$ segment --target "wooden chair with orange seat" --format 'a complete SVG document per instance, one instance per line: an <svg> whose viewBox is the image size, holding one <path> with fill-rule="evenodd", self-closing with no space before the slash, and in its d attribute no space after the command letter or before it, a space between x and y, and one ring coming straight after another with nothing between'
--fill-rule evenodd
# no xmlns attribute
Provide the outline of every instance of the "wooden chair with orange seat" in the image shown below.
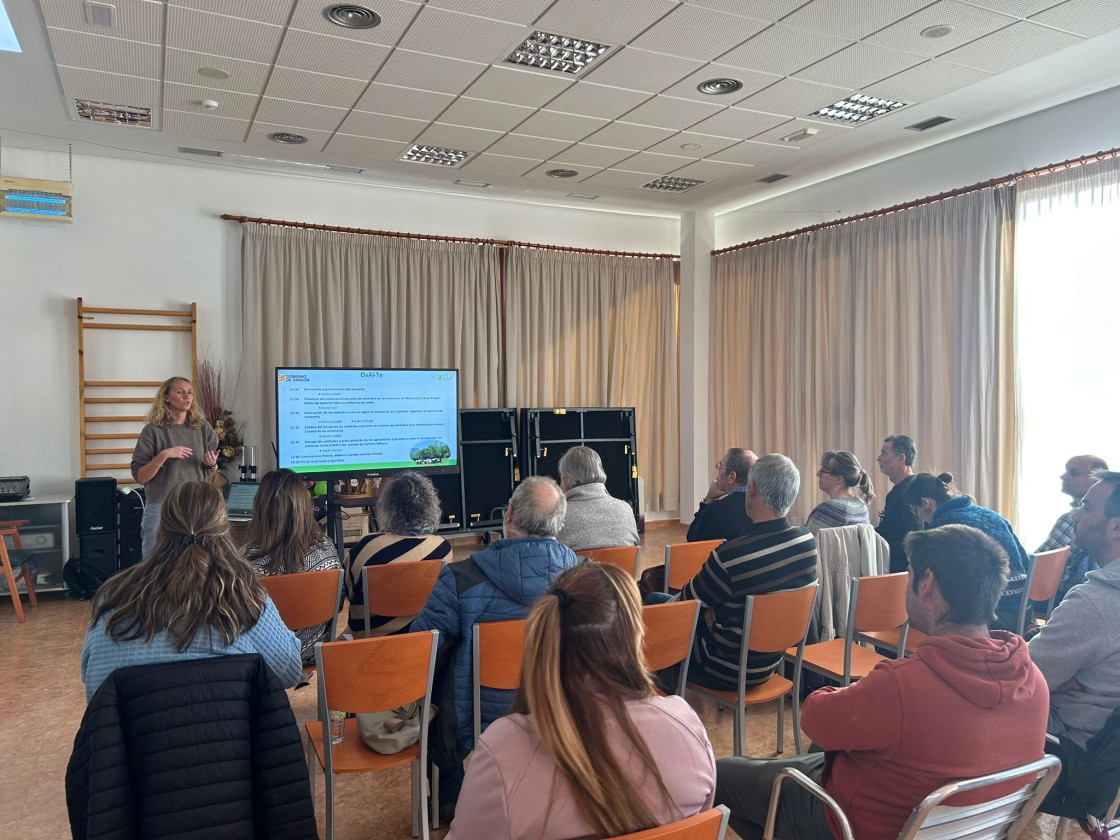
<svg viewBox="0 0 1120 840"><path fill-rule="evenodd" d="M802 750L795 683L777 673L760 685L746 686L747 653L780 653L790 649L800 653L804 646L818 591L819 585L815 582L802 588L767 594L747 596L745 602L739 668L738 690L734 692L709 688L690 681L687 688L735 709L734 730L734 756L745 756L745 707L778 700L777 729L777 752L784 752L784 705L786 696L793 692L795 713L794 732L796 751L800 754Z"/></svg>
<svg viewBox="0 0 1120 840"><path fill-rule="evenodd" d="M671 544L665 545L665 592L679 591L699 572L710 555L725 540L709 540L689 543Z"/></svg>
<svg viewBox="0 0 1120 840"><path fill-rule="evenodd" d="M640 556L640 546L622 546L583 550L576 552L579 556L618 567L636 579L638 575Z"/></svg>
<svg viewBox="0 0 1120 840"><path fill-rule="evenodd" d="M1060 548L1031 555L1016 627L1016 631L1021 637L1029 627L1037 627L1044 623L1052 611L1070 550L1069 545ZM1032 616L1028 623L1028 614L1031 610L1031 602L1043 602L1047 604L1043 618L1039 621Z"/></svg>
<svg viewBox="0 0 1120 840"><path fill-rule="evenodd" d="M29 520L15 520L11 521L0 521L0 562L14 608L18 623L24 623L26 619L23 610L20 593L17 588L17 582L23 580L31 607L37 607L38 603L34 580L35 572L30 560L36 552L29 549L24 549L18 530L20 526L28 524ZM10 538L12 544L10 548L7 543ZM14 571L18 566L19 572Z"/></svg>
<svg viewBox="0 0 1120 840"><path fill-rule="evenodd" d="M690 655L694 640L700 605L698 601L687 600L658 604L646 605L642 607L643 622L645 627L643 650L646 666L654 673L680 664L678 684L674 693L683 697L685 693Z"/></svg>
<svg viewBox="0 0 1120 840"><path fill-rule="evenodd" d="M362 585L364 594L364 618L365 636L369 637L371 630L371 615L391 617L409 616L417 614L422 610L431 594L444 564L434 560L418 560L380 565L366 566L362 569Z"/></svg>
<svg viewBox="0 0 1120 840"><path fill-rule="evenodd" d="M718 805L711 809L669 824L646 830L616 837L611 840L723 840L726 834L730 813L726 806Z"/></svg>
<svg viewBox="0 0 1120 840"><path fill-rule="evenodd" d="M429 726L421 725L419 742L399 753L386 755L375 752L362 743L356 719L345 720L343 741L332 745L328 736L330 711L354 713L384 711L419 701L421 705L421 720L428 721L439 632L435 630L376 638L324 643L316 645L316 663L318 671L318 720L305 723L308 736L308 772L314 785L312 753L325 773L326 840L334 840L334 777L341 773L375 772L410 764L412 776L412 834L428 840L430 831L425 797ZM360 807L368 807L369 802L361 801Z"/></svg>
<svg viewBox="0 0 1120 840"><path fill-rule="evenodd" d="M259 579L274 603L284 623L292 633L326 623L329 625L325 638L329 641L335 638L336 624L341 602L344 571L340 569L326 570L266 576ZM305 680L316 670L313 665L305 665L303 671Z"/></svg>

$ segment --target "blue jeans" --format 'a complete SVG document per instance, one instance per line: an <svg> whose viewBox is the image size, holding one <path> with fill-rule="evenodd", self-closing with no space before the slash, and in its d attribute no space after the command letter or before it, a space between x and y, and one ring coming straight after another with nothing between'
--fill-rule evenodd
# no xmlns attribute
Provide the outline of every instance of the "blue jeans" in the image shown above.
<svg viewBox="0 0 1120 840"><path fill-rule="evenodd" d="M146 503L144 506L141 527L142 550L143 558L145 560L155 544L157 531L160 519L161 503Z"/></svg>

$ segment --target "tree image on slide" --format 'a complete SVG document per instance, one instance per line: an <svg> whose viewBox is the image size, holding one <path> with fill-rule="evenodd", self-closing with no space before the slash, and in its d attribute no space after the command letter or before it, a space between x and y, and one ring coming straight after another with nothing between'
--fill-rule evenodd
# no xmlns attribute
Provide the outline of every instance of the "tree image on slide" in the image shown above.
<svg viewBox="0 0 1120 840"><path fill-rule="evenodd" d="M428 465L437 464L451 457L451 451L449 445L441 440L427 440L419 442L410 449L410 458L419 465Z"/></svg>

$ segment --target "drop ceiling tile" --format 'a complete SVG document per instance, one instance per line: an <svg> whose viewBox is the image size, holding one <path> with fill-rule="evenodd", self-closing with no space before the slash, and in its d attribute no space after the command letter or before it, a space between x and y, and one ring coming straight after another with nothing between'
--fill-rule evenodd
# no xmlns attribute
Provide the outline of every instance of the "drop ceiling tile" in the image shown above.
<svg viewBox="0 0 1120 840"><path fill-rule="evenodd" d="M119 105L152 108L153 123L157 128L160 105L160 86L158 81L110 73L60 67L59 74L64 91L69 99L79 98ZM67 103L69 113L73 116L74 106L72 101Z"/></svg>
<svg viewBox="0 0 1120 840"><path fill-rule="evenodd" d="M625 122L680 130L684 129L723 110L724 105L717 102L703 102L660 95L651 99L624 115Z"/></svg>
<svg viewBox="0 0 1120 840"><path fill-rule="evenodd" d="M162 129L164 133L172 134L194 139L204 139L240 142L244 139L250 124L248 120L230 119L203 113L190 113L164 109Z"/></svg>
<svg viewBox="0 0 1120 840"><path fill-rule="evenodd" d="M779 158L797 151L797 147L786 145L771 144L745 140L733 146L710 155L712 160L743 164L758 165Z"/></svg>
<svg viewBox="0 0 1120 840"><path fill-rule="evenodd" d="M168 48L165 52L165 77L168 82L205 86L215 92L230 91L261 95L269 75L271 65L212 56L196 52ZM215 68L224 70L230 74L229 79L213 79L203 76L198 72L200 68Z"/></svg>
<svg viewBox="0 0 1120 840"><path fill-rule="evenodd" d="M262 100L255 120L275 125L286 126L290 129L311 129L328 132L334 131L347 115L347 110L294 101L266 97ZM306 133L301 130L296 133Z"/></svg>
<svg viewBox="0 0 1120 840"><path fill-rule="evenodd" d="M782 25L857 40L890 25L928 5L930 0L860 0L854 3L850 0L813 0L781 21Z"/></svg>
<svg viewBox="0 0 1120 840"><path fill-rule="evenodd" d="M359 111L352 111L340 125L338 131L343 134L401 142L410 142L420 134L428 125L428 121L411 119Z"/></svg>
<svg viewBox="0 0 1120 840"><path fill-rule="evenodd" d="M547 104L550 110L610 119L615 119L650 97L648 93L595 84L588 81L582 81L568 88Z"/></svg>
<svg viewBox="0 0 1120 840"><path fill-rule="evenodd" d="M607 187L637 189L653 180L655 176L645 173L639 173L613 169L605 169L581 180L580 184L593 186L598 188Z"/></svg>
<svg viewBox="0 0 1120 840"><path fill-rule="evenodd" d="M409 147L411 143L340 133L336 133L329 141L324 149L325 153L337 156L349 163L355 159L366 161L383 161L396 160Z"/></svg>
<svg viewBox="0 0 1120 840"><path fill-rule="evenodd" d="M796 119L756 135L750 139L760 142L779 143L782 137L787 136L803 129L814 130L816 134L798 142L786 144L793 147L802 149L847 133L853 129L848 126L829 124L800 119Z"/></svg>
<svg viewBox="0 0 1120 840"><path fill-rule="evenodd" d="M662 92L666 95L725 106L734 105L756 92L763 89L780 80L783 76L758 72L716 63L704 66ZM701 93L697 88L702 82L718 78L733 78L744 84L740 90L732 93L713 95Z"/></svg>
<svg viewBox="0 0 1120 840"><path fill-rule="evenodd" d="M377 83L372 83L355 107L360 110L429 121L437 118L455 98L451 95L419 90Z"/></svg>
<svg viewBox="0 0 1120 840"><path fill-rule="evenodd" d="M694 159L677 155L670 155L647 152L640 152L625 161L622 165L629 171L642 172L660 176L692 163Z"/></svg>
<svg viewBox="0 0 1120 840"><path fill-rule="evenodd" d="M916 55L890 50L865 43L857 43L797 73L797 78L845 87L851 92L858 91L872 83L922 63L925 59Z"/></svg>
<svg viewBox="0 0 1120 840"><path fill-rule="evenodd" d="M116 10L113 27L86 23L83 4L76 2L51 2L45 0L39 4L47 26L80 32L160 45L163 39L163 4L152 0L113 0Z"/></svg>
<svg viewBox="0 0 1120 840"><path fill-rule="evenodd" d="M585 0L559 0L536 22L536 28L552 33L577 37L611 45L619 45L629 42L663 16L672 11L677 4L675 0L617 0L604 4L595 4L591 9Z"/></svg>
<svg viewBox="0 0 1120 840"><path fill-rule="evenodd" d="M526 33L521 25L496 21L439 8L425 7L398 45L403 48L420 52L488 63L502 60L513 47L522 41Z"/></svg>
<svg viewBox="0 0 1120 840"><path fill-rule="evenodd" d="M927 57L933 57L966 44L982 36L1007 26L1014 22L1013 18L952 0L941 0L922 11L878 32L866 39L868 43ZM952 25L954 30L941 38L927 38L920 35L923 30L934 25Z"/></svg>
<svg viewBox="0 0 1120 840"><path fill-rule="evenodd" d="M1020 21L1005 29L979 39L965 46L940 56L942 60L963 65L992 73L1000 73L1077 44L1085 40L1079 36L1057 31L1025 21Z"/></svg>
<svg viewBox="0 0 1120 840"><path fill-rule="evenodd" d="M465 92L469 97L532 107L541 107L573 84L575 79L564 74L548 74L544 71L538 72L507 67L489 67Z"/></svg>
<svg viewBox="0 0 1120 840"><path fill-rule="evenodd" d="M744 44L719 58L719 63L780 75L790 75L850 45L851 41L829 35L807 32L775 25L752 38Z"/></svg>
<svg viewBox="0 0 1120 840"><path fill-rule="evenodd" d="M266 96L275 98L349 109L365 90L367 84L365 81L303 71L282 67L275 67L265 92Z"/></svg>
<svg viewBox="0 0 1120 840"><path fill-rule="evenodd" d="M156 79L160 78L160 64L161 50L159 46L59 29L49 28L48 32L57 65L145 78Z"/></svg>
<svg viewBox="0 0 1120 840"><path fill-rule="evenodd" d="M1064 3L1032 17L1032 21L1060 29L1086 37L1093 37L1120 28L1120 3L1115 0L1069 0Z"/></svg>
<svg viewBox="0 0 1120 840"><path fill-rule="evenodd" d="M258 21L271 24L282 25L286 24L292 9L292 0L168 0L167 6L176 6L253 21Z"/></svg>
<svg viewBox="0 0 1120 840"><path fill-rule="evenodd" d="M382 19L378 26L366 29L349 29L330 22L324 15L324 8L329 6L322 0L297 0L290 24L291 29L306 31L373 44L394 45L412 22L422 7L420 3L407 0L379 0L374 4L368 4Z"/></svg>
<svg viewBox="0 0 1120 840"><path fill-rule="evenodd" d="M539 159L518 157L487 153L474 156L466 161L462 166L463 170L481 174L516 176L521 176L539 163Z"/></svg>
<svg viewBox="0 0 1120 840"><path fill-rule="evenodd" d="M375 78L377 82L428 91L460 95L486 69L487 65L434 55L426 55L399 49L394 50Z"/></svg>
<svg viewBox="0 0 1120 840"><path fill-rule="evenodd" d="M663 18L632 42L631 46L652 51L683 57L709 61L733 48L768 26L770 22L743 17L729 15L715 10L694 6L682 5Z"/></svg>
<svg viewBox="0 0 1120 840"><path fill-rule="evenodd" d="M251 127L246 142L252 144L268 147L274 155L295 159L314 157L317 152L321 151L332 136L332 132L303 129L293 132L291 126L255 121ZM268 135L278 132L296 133L305 136L309 142L303 144L290 144L278 143L269 139Z"/></svg>
<svg viewBox="0 0 1120 840"><path fill-rule="evenodd" d="M685 0L690 4L718 10L737 15L748 15L752 17L769 21L777 21L804 4L805 0L752 0L749 4L739 0Z"/></svg>
<svg viewBox="0 0 1120 840"><path fill-rule="evenodd" d="M296 30L287 30L276 62L278 66L367 81L376 73L390 52L390 47Z"/></svg>
<svg viewBox="0 0 1120 840"><path fill-rule="evenodd" d="M840 100L853 91L847 88L837 87L794 79L783 79L771 87L749 97L741 103L742 107L770 113L780 113L791 117L809 114L820 108Z"/></svg>
<svg viewBox="0 0 1120 840"><path fill-rule="evenodd" d="M434 123L422 132L413 142L443 148L447 148L475 152L480 152L486 149L503 136L501 132L489 131L482 129Z"/></svg>
<svg viewBox="0 0 1120 840"><path fill-rule="evenodd" d="M171 47L250 61L271 63L276 55L283 31L281 27L173 6L168 7L167 46Z"/></svg>
<svg viewBox="0 0 1120 840"><path fill-rule="evenodd" d="M233 120L252 120L259 98L251 94L244 94L227 91L216 92L208 88L170 83L165 83L163 95L163 108L202 115L208 115ZM203 108L200 102L207 99L211 99L219 103L218 108L211 110Z"/></svg>
<svg viewBox="0 0 1120 840"><path fill-rule="evenodd" d="M974 5L983 7L1003 14L1025 18L1035 14L1055 5L1056 0L970 0Z"/></svg>
<svg viewBox="0 0 1120 840"><path fill-rule="evenodd" d="M703 66L703 62L697 60L677 57L628 47L611 56L601 65L590 67L587 78L595 83L651 93L658 93Z"/></svg>
<svg viewBox="0 0 1120 840"><path fill-rule="evenodd" d="M571 183L576 183L600 171L601 167L585 166L575 167L555 161L546 161L525 174L526 178L543 179L559 184L566 182ZM557 169L572 169L578 174L567 179L548 176L547 172Z"/></svg>
<svg viewBox="0 0 1120 840"><path fill-rule="evenodd" d="M650 147L647 151L660 153L671 154L698 159L707 157L722 149L734 145L736 141L731 139L689 132L683 132ZM700 147L695 149L683 149L684 145L694 145Z"/></svg>
<svg viewBox="0 0 1120 840"><path fill-rule="evenodd" d="M700 160L676 170L671 173L673 177L683 177L707 182L749 174L753 167L749 166L711 160Z"/></svg>
<svg viewBox="0 0 1120 840"><path fill-rule="evenodd" d="M552 0L428 0L428 6L449 9L460 12L527 26L537 19L541 12L551 4Z"/></svg>
<svg viewBox="0 0 1120 840"><path fill-rule="evenodd" d="M608 120L551 111L539 110L516 128L519 134L573 141L580 140L607 124Z"/></svg>
<svg viewBox="0 0 1120 840"><path fill-rule="evenodd" d="M592 144L637 150L645 149L675 134L674 130L617 122L613 122L587 138Z"/></svg>
<svg viewBox="0 0 1120 840"><path fill-rule="evenodd" d="M564 164L577 167L583 165L601 168L613 166L634 155L634 150L627 150L582 143L578 143L564 150L555 156L555 160Z"/></svg>
<svg viewBox="0 0 1120 840"><path fill-rule="evenodd" d="M465 97L457 98L440 116L440 122L506 132L518 125L534 113L535 109L521 106Z"/></svg>
<svg viewBox="0 0 1120 840"><path fill-rule="evenodd" d="M487 151L498 154L510 156L530 158L540 161L556 156L570 145L569 141L563 140L533 137L514 134L509 134L496 142Z"/></svg>
<svg viewBox="0 0 1120 840"><path fill-rule="evenodd" d="M732 107L692 127L692 131L735 139L745 139L787 121L787 116L777 115Z"/></svg>
<svg viewBox="0 0 1120 840"><path fill-rule="evenodd" d="M989 77L988 73L939 61L929 61L872 85L863 92L913 104L931 101L943 95L968 86Z"/></svg>

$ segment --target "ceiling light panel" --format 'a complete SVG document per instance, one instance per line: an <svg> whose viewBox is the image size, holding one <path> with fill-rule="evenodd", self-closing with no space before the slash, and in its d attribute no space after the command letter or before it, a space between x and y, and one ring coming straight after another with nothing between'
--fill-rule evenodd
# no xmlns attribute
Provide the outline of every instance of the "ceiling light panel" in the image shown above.
<svg viewBox="0 0 1120 840"><path fill-rule="evenodd" d="M347 160L358 159L364 161L392 161L398 159L403 149L410 144L391 140L352 135L343 133L335 133L324 149L325 153Z"/></svg>
<svg viewBox="0 0 1120 840"><path fill-rule="evenodd" d="M982 36L1003 28L1014 22L1014 18L984 9L950 0L941 1L868 37L866 41L871 44L928 57L933 57L970 42ZM920 33L929 27L949 23L955 29L944 37L935 39L923 38Z"/></svg>
<svg viewBox="0 0 1120 840"><path fill-rule="evenodd" d="M463 169L472 173L518 177L524 174L540 163L537 159L526 158L488 153L484 153L471 157L464 165Z"/></svg>
<svg viewBox="0 0 1120 840"><path fill-rule="evenodd" d="M348 110L340 108L332 108L313 104L266 97L262 99L255 119L266 123L290 126L296 128L304 128L330 132L335 130L347 115Z"/></svg>
<svg viewBox="0 0 1120 840"><path fill-rule="evenodd" d="M882 95L896 100L915 102L928 102L948 93L965 87L990 77L990 74L974 69L938 61L929 61L891 77L875 83L875 90Z"/></svg>
<svg viewBox="0 0 1120 840"><path fill-rule="evenodd" d="M673 4L657 0L613 0L609 3L596 4L590 9L587 0L558 0L535 24L536 28L552 32L580 32L585 30L590 18L594 18L594 37L604 43L621 44L630 42L673 8Z"/></svg>
<svg viewBox="0 0 1120 840"><path fill-rule="evenodd" d="M721 111L725 106L721 104L701 102L664 96L656 96L625 115L624 119L630 123L680 130L688 127Z"/></svg>
<svg viewBox="0 0 1120 840"><path fill-rule="evenodd" d="M199 113L176 111L165 107L162 112L163 119L162 128L163 133L193 138L239 142L243 140L250 126L249 120L231 119L213 115L208 112Z"/></svg>
<svg viewBox="0 0 1120 840"><path fill-rule="evenodd" d="M268 64L208 56L202 53L168 48L165 52L165 77L168 82L190 85L203 85L216 91L232 91L260 96L267 81L270 69ZM210 66L225 70L231 75L225 79L212 79L199 74L199 69Z"/></svg>
<svg viewBox="0 0 1120 840"><path fill-rule="evenodd" d="M143 78L158 79L160 72L160 47L156 44L145 44L108 37L50 28L48 32L57 65L65 67L85 69Z"/></svg>
<svg viewBox="0 0 1120 840"><path fill-rule="evenodd" d="M376 82L440 93L456 95L467 89L486 69L486 65L437 55L426 55L397 48L393 51L375 77Z"/></svg>
<svg viewBox="0 0 1120 840"><path fill-rule="evenodd" d="M787 116L759 112L747 109L734 107L723 110L714 116L691 127L691 131L734 139L748 138L758 133L779 125L787 121Z"/></svg>
<svg viewBox="0 0 1120 840"><path fill-rule="evenodd" d="M1093 37L1120 28L1120 4L1107 0L1075 0L1056 6L1032 17L1033 22L1057 28L1086 37Z"/></svg>
<svg viewBox="0 0 1120 840"><path fill-rule="evenodd" d="M573 141L578 141L606 125L608 120L544 110L535 113L516 128L519 134Z"/></svg>
<svg viewBox="0 0 1120 840"><path fill-rule="evenodd" d="M611 46L570 36L544 32L537 30L532 33L506 57L505 62L537 69L573 75L579 74L599 60L608 52Z"/></svg>
<svg viewBox="0 0 1120 840"><path fill-rule="evenodd" d="M575 83L575 79L567 76L550 75L509 67L490 67L466 91L466 95L474 98L532 107L541 107Z"/></svg>
<svg viewBox="0 0 1120 840"><path fill-rule="evenodd" d="M703 180L671 176L664 176L642 186L647 189L669 192L680 193L704 184Z"/></svg>
<svg viewBox="0 0 1120 840"><path fill-rule="evenodd" d="M594 134L589 136L587 140L596 145L600 145L637 150L645 149L675 134L675 130L631 124L622 122L613 122Z"/></svg>
<svg viewBox="0 0 1120 840"><path fill-rule="evenodd" d="M186 112L203 113L229 119L251 120L253 116L259 99L253 95L226 91L216 95L209 88L168 83L164 85L162 104L163 108ZM220 96L218 109L205 110L200 102L205 99Z"/></svg>
<svg viewBox="0 0 1120 840"><path fill-rule="evenodd" d="M152 43L162 42L164 4L151 2L127 4L127 14L121 14L122 5L114 0L118 8L113 28L91 24L86 19L83 2L44 2L37 4L41 8L46 26L95 34L108 35L122 39Z"/></svg>
<svg viewBox="0 0 1120 840"><path fill-rule="evenodd" d="M444 123L502 131L509 131L536 112L533 108L465 97L457 98L441 115L439 120Z"/></svg>
<svg viewBox="0 0 1120 840"><path fill-rule="evenodd" d="M741 107L763 112L781 114L792 117L811 112L824 105L831 104L849 93L849 89L840 87L828 86L796 79L783 79L772 86L742 101Z"/></svg>
<svg viewBox="0 0 1120 840"><path fill-rule="evenodd" d="M462 14L445 9L424 7L399 44L401 48L456 58L489 63L494 60L498 45L511 45L519 42L524 36L524 26Z"/></svg>
<svg viewBox="0 0 1120 840"><path fill-rule="evenodd" d="M754 71L722 64L709 64L690 74L662 92L665 95L724 106L734 105L756 92L763 89L780 80L782 76ZM744 84L740 90L730 94L713 96L700 92L697 88L702 82L721 77L726 78L733 78Z"/></svg>
<svg viewBox="0 0 1120 840"><path fill-rule="evenodd" d="M884 98L864 93L855 93L809 114L810 118L822 118L843 124L858 125L894 112L907 106L909 103Z"/></svg>
<svg viewBox="0 0 1120 840"><path fill-rule="evenodd" d="M299 0L292 16L291 28L312 32L339 38L374 44L391 45L395 44L413 21L422 7L420 4L398 0L363 0L350 4L370 9L380 17L380 24L366 29L344 28L328 20L324 14L326 9L339 4L337 0Z"/></svg>
<svg viewBox="0 0 1120 840"><path fill-rule="evenodd" d="M152 124L152 109L148 107L128 105L122 105L106 102L83 99L74 99L73 103L76 110L76 115L79 120L112 125L143 128L150 128Z"/></svg>
<svg viewBox="0 0 1120 840"><path fill-rule="evenodd" d="M796 151L796 147L752 141L747 140L715 153L711 156L712 160L751 165L759 165Z"/></svg>
<svg viewBox="0 0 1120 840"><path fill-rule="evenodd" d="M589 71L588 79L598 84L611 85L652 94L660 92L703 66L703 62L627 47L618 51L599 67Z"/></svg>
<svg viewBox="0 0 1120 840"><path fill-rule="evenodd" d="M277 61L277 66L335 76L351 76L367 82L390 53L390 46L350 39L337 38L293 29L289 29L286 34Z"/></svg>
<svg viewBox="0 0 1120 840"><path fill-rule="evenodd" d="M283 67L275 67L265 90L265 96L293 101L306 102L331 107L350 109L368 85L366 81L314 73Z"/></svg>
<svg viewBox="0 0 1120 840"><path fill-rule="evenodd" d="M562 93L547 104L550 110L611 120L615 119L648 99L652 94L637 91L597 84L582 79L579 84L570 86Z"/></svg>
<svg viewBox="0 0 1120 840"><path fill-rule="evenodd" d="M167 46L219 56L259 62L271 63L280 45L283 28L258 22L202 12L175 5L167 6Z"/></svg>
<svg viewBox="0 0 1120 840"><path fill-rule="evenodd" d="M415 119L434 120L443 112L454 99L452 95L419 90L384 84L376 83L370 85L354 107L359 110Z"/></svg>
<svg viewBox="0 0 1120 840"><path fill-rule="evenodd" d="M851 41L829 35L801 31L778 26L772 26L720 58L720 63L780 75L790 75L850 45Z"/></svg>
<svg viewBox="0 0 1120 840"><path fill-rule="evenodd" d="M428 121L357 111L352 111L340 125L338 131L346 134L400 142L411 142L429 125Z"/></svg>
<svg viewBox="0 0 1120 840"><path fill-rule="evenodd" d="M921 63L925 59L916 55L890 50L865 43L856 43L798 72L796 78L839 86L852 90L864 88L879 80L893 75Z"/></svg>
<svg viewBox="0 0 1120 840"><path fill-rule="evenodd" d="M709 61L735 47L771 24L766 21L728 15L714 10L682 4L631 43L634 47L690 58Z"/></svg>
<svg viewBox="0 0 1120 840"><path fill-rule="evenodd" d="M928 0L889 0L885 2L872 2L868 0L853 3L849 0L813 0L782 20L782 25L806 30L831 33L840 37L855 40L863 38L917 11L928 4Z"/></svg>
<svg viewBox="0 0 1120 840"><path fill-rule="evenodd" d="M1022 20L1003 30L991 34L941 56L943 60L975 68L989 73L1000 73L1026 63L1082 42L1081 37L1047 28Z"/></svg>
<svg viewBox="0 0 1120 840"><path fill-rule="evenodd" d="M454 168L463 163L472 153L466 150L448 149L429 146L421 144L412 145L400 158L403 161Z"/></svg>
<svg viewBox="0 0 1120 840"><path fill-rule="evenodd" d="M114 74L61 67L58 70L64 93L71 98L152 108L154 112L160 101L160 86L157 81Z"/></svg>

